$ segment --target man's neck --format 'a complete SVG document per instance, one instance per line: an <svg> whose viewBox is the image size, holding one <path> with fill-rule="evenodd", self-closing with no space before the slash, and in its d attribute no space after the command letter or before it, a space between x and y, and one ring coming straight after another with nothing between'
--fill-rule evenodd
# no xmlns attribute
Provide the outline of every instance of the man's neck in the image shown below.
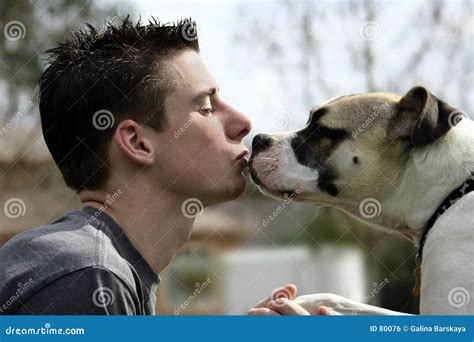
<svg viewBox="0 0 474 342"><path fill-rule="evenodd" d="M88 206L101 209L122 227L123 231L134 246L145 259L156 274L160 273L172 260L180 248L188 241L194 221L194 219L185 217L181 211L182 201L171 196L162 196L158 199L148 199L146 195L141 197L124 195L118 196L116 200L106 203L107 198L103 195L89 192L81 192L80 197L83 206Z"/></svg>

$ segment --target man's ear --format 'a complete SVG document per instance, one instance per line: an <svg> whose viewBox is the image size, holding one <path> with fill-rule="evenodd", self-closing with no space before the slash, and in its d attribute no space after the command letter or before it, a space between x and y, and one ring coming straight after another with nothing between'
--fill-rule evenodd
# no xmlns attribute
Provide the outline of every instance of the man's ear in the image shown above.
<svg viewBox="0 0 474 342"><path fill-rule="evenodd" d="M399 100L397 108L397 114L392 118L388 128L388 135L391 140L398 138L408 140L416 147L422 147L435 141L448 132L450 128L458 122L450 122L450 114L457 110L432 95L425 87L417 86L410 90Z"/></svg>
<svg viewBox="0 0 474 342"><path fill-rule="evenodd" d="M151 165L154 161L154 149L152 143L149 138L145 133L146 128L131 119L127 119L120 122L117 126L114 137L116 142L123 153L136 163L143 165Z"/></svg>

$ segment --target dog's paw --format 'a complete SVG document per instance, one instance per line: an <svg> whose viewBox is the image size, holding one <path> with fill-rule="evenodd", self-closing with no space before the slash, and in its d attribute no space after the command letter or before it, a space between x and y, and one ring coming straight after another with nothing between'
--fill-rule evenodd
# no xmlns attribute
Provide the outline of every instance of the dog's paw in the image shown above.
<svg viewBox="0 0 474 342"><path fill-rule="evenodd" d="M321 315L320 308L325 307L329 309L335 313L333 314L341 314L346 315L357 314L358 306L359 303L344 297L335 294L327 293L319 293L313 294L300 296L294 299L295 302L313 315Z"/></svg>

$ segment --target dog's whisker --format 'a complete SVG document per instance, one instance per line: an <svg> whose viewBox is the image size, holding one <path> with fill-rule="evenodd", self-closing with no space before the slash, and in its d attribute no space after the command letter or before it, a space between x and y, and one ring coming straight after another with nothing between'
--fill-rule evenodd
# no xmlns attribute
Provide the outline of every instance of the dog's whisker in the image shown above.
<svg viewBox="0 0 474 342"><path fill-rule="evenodd" d="M267 160L271 160L276 161L279 159L268 157L255 157L257 158L253 158L253 160L259 160L257 159Z"/></svg>
<svg viewBox="0 0 474 342"><path fill-rule="evenodd" d="M263 172L268 173L270 173L274 171L276 167L272 166L266 166L268 167L264 168Z"/></svg>

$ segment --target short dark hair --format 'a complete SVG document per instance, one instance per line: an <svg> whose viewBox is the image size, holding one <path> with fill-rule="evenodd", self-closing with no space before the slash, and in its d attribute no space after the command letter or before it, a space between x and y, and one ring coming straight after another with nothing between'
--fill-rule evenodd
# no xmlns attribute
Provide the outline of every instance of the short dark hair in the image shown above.
<svg viewBox="0 0 474 342"><path fill-rule="evenodd" d="M39 80L39 106L44 139L67 185L78 192L84 189L99 189L104 186L109 176L108 157L107 153L117 122L129 118L158 130L162 129L165 122L164 103L167 97L176 87L172 74L166 66L166 62L178 53L188 49L199 52L199 47L195 22L190 19L179 20L178 22L162 24L154 18L145 25L140 24L140 19L135 25L128 17L120 24L107 23L101 32L89 24L73 34L72 38L47 51L50 63Z"/></svg>

